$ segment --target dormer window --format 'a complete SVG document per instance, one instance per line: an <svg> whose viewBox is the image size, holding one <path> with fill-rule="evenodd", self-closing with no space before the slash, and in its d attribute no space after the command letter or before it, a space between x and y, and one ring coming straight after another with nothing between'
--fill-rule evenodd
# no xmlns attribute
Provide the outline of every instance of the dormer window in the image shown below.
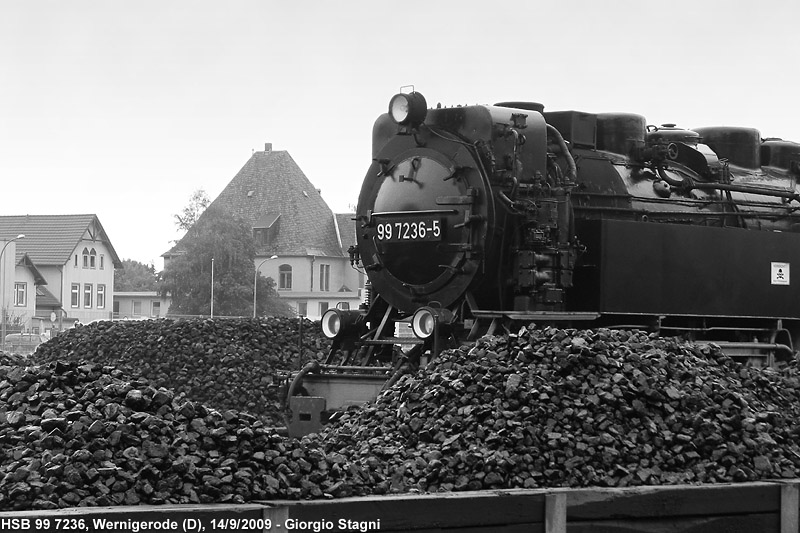
<svg viewBox="0 0 800 533"><path fill-rule="evenodd" d="M88 248L84 248L82 254L83 267L84 269L89 268L89 252Z"/></svg>
<svg viewBox="0 0 800 533"><path fill-rule="evenodd" d="M277 241L280 223L280 213L268 213L253 225L253 235L255 246L267 246L274 245Z"/></svg>
<svg viewBox="0 0 800 533"><path fill-rule="evenodd" d="M94 248L90 250L89 257L89 262L91 270L96 268L97 257L97 254Z"/></svg>

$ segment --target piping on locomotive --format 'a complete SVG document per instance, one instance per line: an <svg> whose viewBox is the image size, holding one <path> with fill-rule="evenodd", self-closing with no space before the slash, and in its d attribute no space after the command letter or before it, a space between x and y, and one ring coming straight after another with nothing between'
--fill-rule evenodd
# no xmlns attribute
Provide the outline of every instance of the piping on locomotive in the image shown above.
<svg viewBox="0 0 800 533"><path fill-rule="evenodd" d="M792 266L800 266L800 143L762 138L753 128L711 127L686 130L672 125L650 126L637 114L545 111L543 105L527 102L428 108L425 97L414 91L395 95L373 127L373 161L362 184L355 217L357 245L350 249L350 262L368 275L366 304L358 310L329 309L322 317L322 330L334 343L327 361L304 368L288 391L297 433L312 430L318 412L371 399L405 367L415 368L450 344L512 326L514 322L576 326L633 327L718 342L730 354L761 365L792 357L800 328L800 278L791 279ZM400 328L413 330L413 337L397 335Z"/></svg>

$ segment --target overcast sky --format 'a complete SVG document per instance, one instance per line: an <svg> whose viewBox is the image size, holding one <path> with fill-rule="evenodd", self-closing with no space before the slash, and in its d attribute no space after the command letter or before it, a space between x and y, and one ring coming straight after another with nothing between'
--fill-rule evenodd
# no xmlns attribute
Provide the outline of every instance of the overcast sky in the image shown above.
<svg viewBox="0 0 800 533"><path fill-rule="evenodd" d="M162 266L161 256L179 236L173 220L200 187L213 199L256 151L269 141L275 150L287 150L336 213L351 210L370 161L371 125L401 86L413 84L432 105L483 104L512 100L541 101L548 110L621 111L644 115L652 125L673 122L685 127L722 125L756 127L765 136L800 141L800 0L752 0L644 2L571 0L481 2L422 0L385 1L105 0L0 0L0 215L97 213L119 256Z"/></svg>

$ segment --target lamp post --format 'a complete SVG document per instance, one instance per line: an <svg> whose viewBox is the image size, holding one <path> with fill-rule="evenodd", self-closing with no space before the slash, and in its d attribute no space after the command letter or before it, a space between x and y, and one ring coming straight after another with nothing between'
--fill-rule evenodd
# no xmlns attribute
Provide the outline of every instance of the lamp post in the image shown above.
<svg viewBox="0 0 800 533"><path fill-rule="evenodd" d="M253 318L256 318L257 314L257 282L260 269L263 264L270 260L278 258L277 254L263 260L258 266L255 270L254 278L253 301Z"/></svg>
<svg viewBox="0 0 800 533"><path fill-rule="evenodd" d="M2 319L2 324L0 327L0 346L4 351L5 347L6 327L5 293L5 272L3 260L3 255L7 247L10 243L25 237L25 234L20 234L15 237L7 241L0 252L0 309L2 310L0 313L0 319Z"/></svg>

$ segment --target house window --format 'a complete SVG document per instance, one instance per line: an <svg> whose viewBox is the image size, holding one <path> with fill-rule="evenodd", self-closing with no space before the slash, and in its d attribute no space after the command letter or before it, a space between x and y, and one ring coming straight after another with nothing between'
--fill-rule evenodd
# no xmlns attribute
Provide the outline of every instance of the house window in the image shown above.
<svg viewBox="0 0 800 533"><path fill-rule="evenodd" d="M105 308L105 284L98 284L97 289L97 309L101 309Z"/></svg>
<svg viewBox="0 0 800 533"><path fill-rule="evenodd" d="M319 305L319 313L321 316L324 312L328 310L329 306L328 302L320 302Z"/></svg>
<svg viewBox="0 0 800 533"><path fill-rule="evenodd" d="M71 307L75 308L79 307L80 303L80 285L74 282L71 286Z"/></svg>
<svg viewBox="0 0 800 533"><path fill-rule="evenodd" d="M153 301L151 305L151 316L154 317L158 317L160 316L160 312L161 302L159 301Z"/></svg>
<svg viewBox="0 0 800 533"><path fill-rule="evenodd" d="M349 302L341 302L339 306L340 309L343 310L350 310L350 306Z"/></svg>
<svg viewBox="0 0 800 533"><path fill-rule="evenodd" d="M303 301L299 302L298 301L297 312L298 310L298 315L303 317L307 316L308 312L308 306L307 302Z"/></svg>
<svg viewBox="0 0 800 533"><path fill-rule="evenodd" d="M14 290L14 305L23 307L26 306L26 301L27 283L22 282L18 283L15 283Z"/></svg>
<svg viewBox="0 0 800 533"><path fill-rule="evenodd" d="M89 268L89 252L87 248L84 248L82 254L83 268Z"/></svg>
<svg viewBox="0 0 800 533"><path fill-rule="evenodd" d="M92 308L92 284L84 284L84 308Z"/></svg>
<svg viewBox="0 0 800 533"><path fill-rule="evenodd" d="M99 267L101 270L104 269L104 255L102 254L100 254L99 259Z"/></svg>
<svg viewBox="0 0 800 533"><path fill-rule="evenodd" d="M89 258L90 268L95 270L96 266L96 262L97 256L95 249L94 248L90 251Z"/></svg>
<svg viewBox="0 0 800 533"><path fill-rule="evenodd" d="M141 316L142 302L140 301L133 301L132 304L132 315L135 316Z"/></svg>
<svg viewBox="0 0 800 533"><path fill-rule="evenodd" d="M320 264L320 282L319 286L321 291L330 291L330 265L326 264Z"/></svg>
<svg viewBox="0 0 800 533"><path fill-rule="evenodd" d="M74 266L76 269L79 265L78 260L78 254L75 254L74 259Z"/></svg>
<svg viewBox="0 0 800 533"><path fill-rule="evenodd" d="M292 268L289 264L284 264L279 266L279 279L278 290L292 290Z"/></svg>

